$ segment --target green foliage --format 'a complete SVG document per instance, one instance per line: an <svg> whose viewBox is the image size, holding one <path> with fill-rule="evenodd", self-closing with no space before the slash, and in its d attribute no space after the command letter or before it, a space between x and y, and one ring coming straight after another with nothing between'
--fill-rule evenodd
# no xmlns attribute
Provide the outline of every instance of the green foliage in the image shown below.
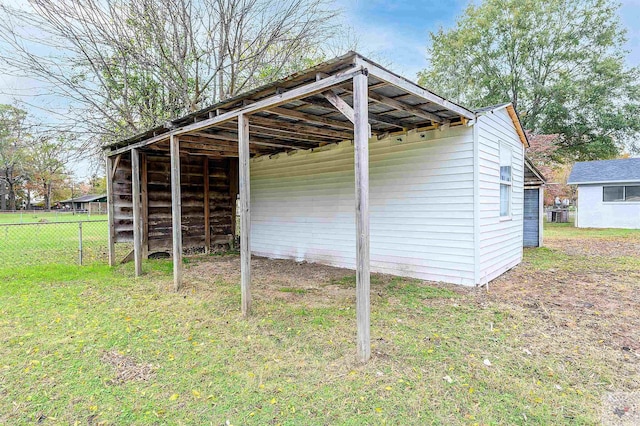
<svg viewBox="0 0 640 426"><path fill-rule="evenodd" d="M16 209L16 197L17 187L25 178L25 148L24 144L26 112L13 106L9 105L0 104L0 182L6 184L8 191L8 207L11 211Z"/></svg>
<svg viewBox="0 0 640 426"><path fill-rule="evenodd" d="M559 134L559 153L568 160L583 160L616 157L624 145L634 150L633 139L640 130L640 124L636 118L640 110L639 69L626 67L623 46L626 34L618 19L618 5L609 0L487 0L478 5L470 5L451 30L441 29L432 35L428 51L431 67L419 74L421 84L439 91L444 95L474 108L511 101L519 112L525 128L538 133Z"/></svg>

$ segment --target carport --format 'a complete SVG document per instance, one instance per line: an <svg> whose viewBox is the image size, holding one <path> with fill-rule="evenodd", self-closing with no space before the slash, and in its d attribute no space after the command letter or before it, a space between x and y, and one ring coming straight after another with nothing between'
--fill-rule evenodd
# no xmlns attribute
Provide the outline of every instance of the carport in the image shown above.
<svg viewBox="0 0 640 426"><path fill-rule="evenodd" d="M317 149L325 145L352 140L355 148L355 161L356 272L357 354L363 362L370 358L369 315L370 270L369 265L369 165L368 142L371 137L403 136L408 133L472 124L475 113L442 98L389 71L356 53L350 53L300 73L198 111L132 138L105 146L109 212L109 256L111 266L116 263L114 243L132 242L136 276L142 273L141 260L151 252L166 251L172 254L175 291L180 289L182 281L182 254L197 249L207 251L218 245L230 244L234 239L235 217L240 216L241 302L243 315L248 315L251 307L251 255L250 158ZM235 212L236 194L239 194L239 212Z"/></svg>

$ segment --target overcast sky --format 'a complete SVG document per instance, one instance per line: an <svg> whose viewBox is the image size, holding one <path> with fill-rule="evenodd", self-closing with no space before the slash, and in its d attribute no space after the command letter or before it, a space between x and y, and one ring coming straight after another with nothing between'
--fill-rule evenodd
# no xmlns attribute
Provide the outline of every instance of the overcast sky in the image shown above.
<svg viewBox="0 0 640 426"><path fill-rule="evenodd" d="M460 15L469 2L465 0L333 0L344 12L344 18L347 24L353 27L358 39L359 50L404 76L415 81L417 72L427 67L425 51L430 31L435 31L440 27L450 28L454 25L456 17ZM44 98L36 100L31 95L37 91L38 83L27 79L20 79L4 74L0 66L0 103L14 103L15 98L28 103L39 103L46 102L45 106L55 111L57 100ZM628 32L627 48L630 52L627 60L630 66L640 66L640 0L622 0L620 12L622 22ZM86 178L89 172L85 164L78 164L76 172L77 178ZM34 115L47 119L48 112L34 112ZM7 0L11 3L18 4L23 0Z"/></svg>

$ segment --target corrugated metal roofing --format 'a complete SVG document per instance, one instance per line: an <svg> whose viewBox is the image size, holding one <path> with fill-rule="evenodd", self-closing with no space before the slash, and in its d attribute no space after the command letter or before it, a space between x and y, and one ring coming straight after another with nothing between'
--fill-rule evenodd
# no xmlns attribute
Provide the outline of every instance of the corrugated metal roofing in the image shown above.
<svg viewBox="0 0 640 426"><path fill-rule="evenodd" d="M583 162L575 162L567 183L572 184L607 183L640 182L640 158L627 158L629 159L606 160Z"/></svg>

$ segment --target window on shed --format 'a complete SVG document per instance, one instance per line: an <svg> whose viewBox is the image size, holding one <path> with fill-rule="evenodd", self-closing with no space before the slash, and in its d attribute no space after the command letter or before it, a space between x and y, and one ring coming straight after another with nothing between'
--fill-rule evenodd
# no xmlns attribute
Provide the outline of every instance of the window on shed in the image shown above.
<svg viewBox="0 0 640 426"><path fill-rule="evenodd" d="M603 189L603 201L606 202L620 201L624 201L624 186L604 186Z"/></svg>
<svg viewBox="0 0 640 426"><path fill-rule="evenodd" d="M511 212L512 173L512 154L511 149L507 146L501 143L500 148L500 216L505 217L510 216Z"/></svg>
<svg viewBox="0 0 640 426"><path fill-rule="evenodd" d="M640 201L640 186L625 186L625 201Z"/></svg>

